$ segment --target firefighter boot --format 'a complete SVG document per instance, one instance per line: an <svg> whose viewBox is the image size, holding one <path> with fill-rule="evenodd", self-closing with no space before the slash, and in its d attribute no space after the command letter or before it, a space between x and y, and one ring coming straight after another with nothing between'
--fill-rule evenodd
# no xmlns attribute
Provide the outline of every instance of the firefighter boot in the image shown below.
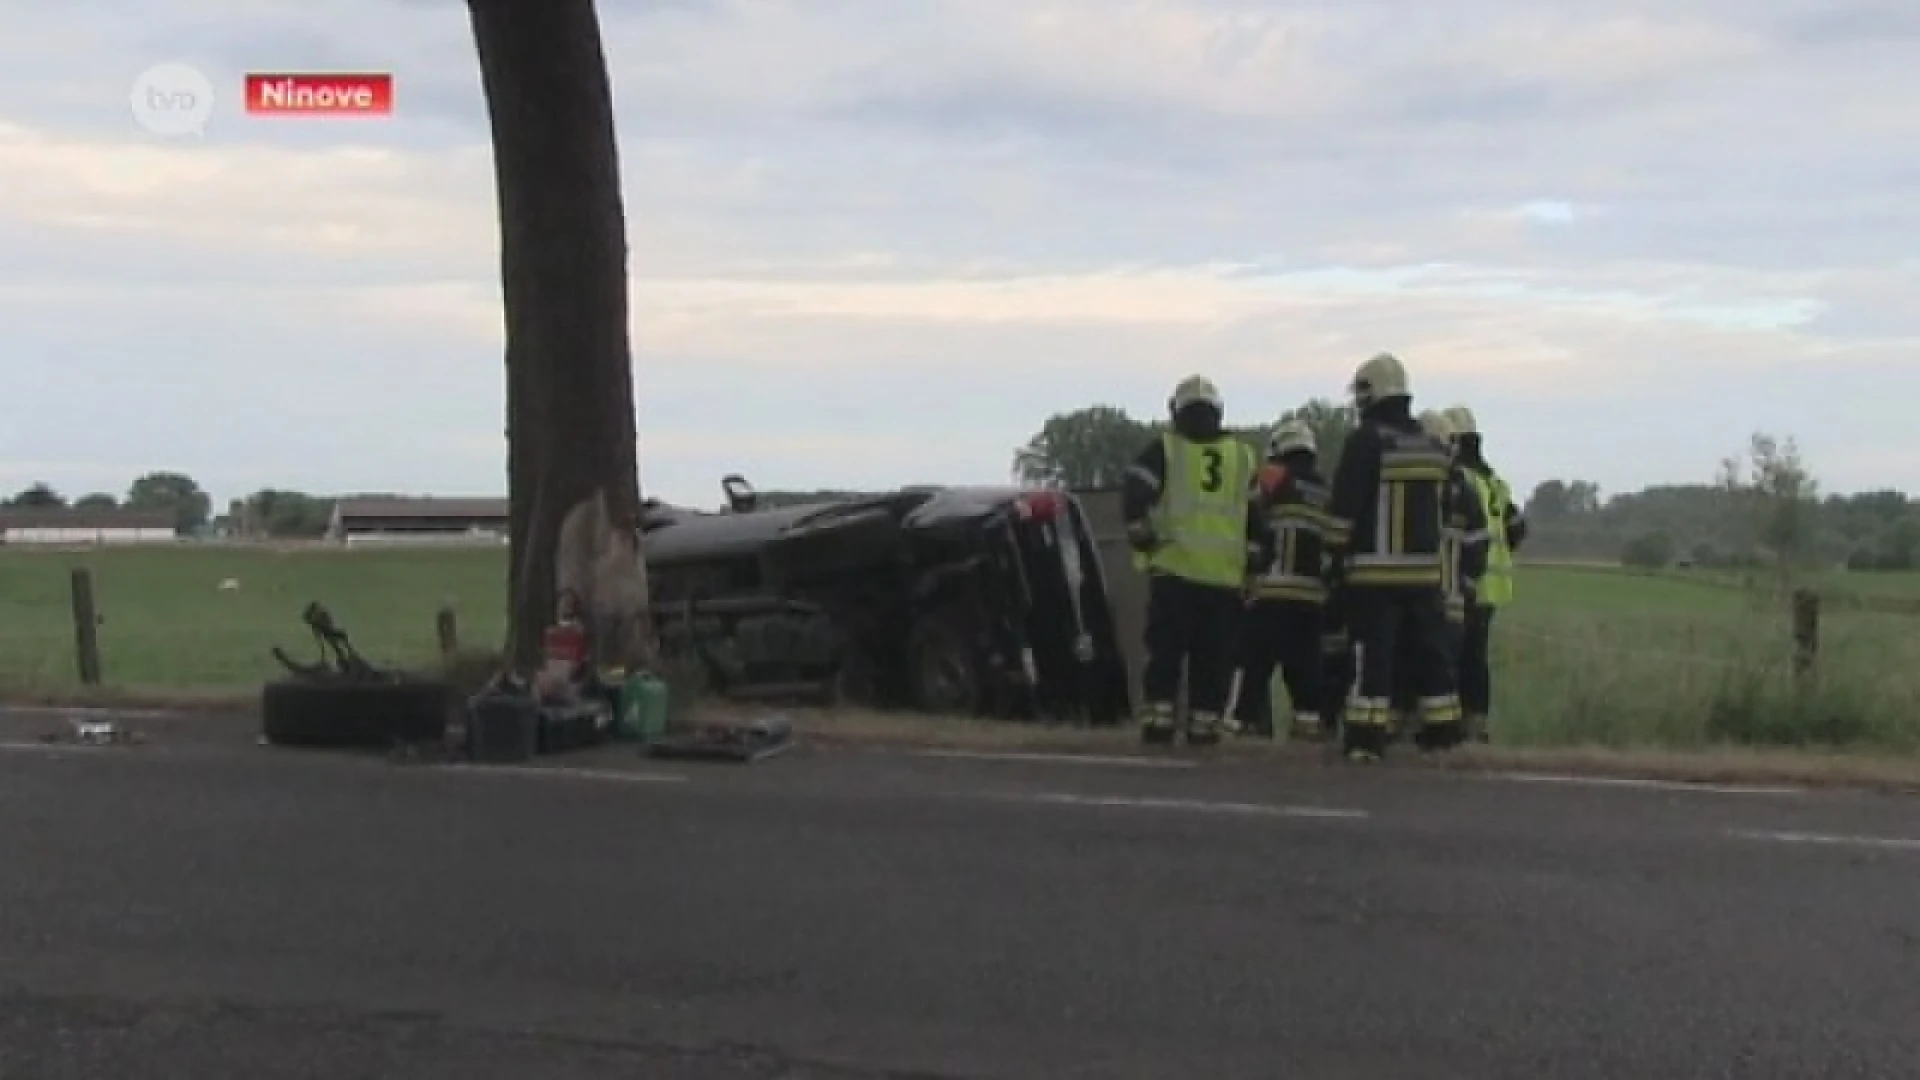
<svg viewBox="0 0 1920 1080"><path fill-rule="evenodd" d="M1356 724L1349 721L1342 728L1342 742L1343 754L1348 761L1356 763L1370 763L1380 761L1384 755L1389 738L1389 730L1385 724Z"/></svg>
<svg viewBox="0 0 1920 1080"><path fill-rule="evenodd" d="M1464 730L1466 739L1475 743L1485 744L1490 742L1490 735L1487 715L1475 713L1467 713L1463 720Z"/></svg>
<svg viewBox="0 0 1920 1080"><path fill-rule="evenodd" d="M1144 745L1172 745L1175 739L1174 707L1169 702L1147 702L1141 713L1141 740Z"/></svg>
<svg viewBox="0 0 1920 1080"><path fill-rule="evenodd" d="M1321 716L1315 713L1296 713L1293 718L1289 738L1296 741L1311 742L1318 742L1323 740L1328 732Z"/></svg>
<svg viewBox="0 0 1920 1080"><path fill-rule="evenodd" d="M1203 711L1194 711L1189 718L1186 744L1197 747L1210 747L1218 744L1221 737L1221 719L1219 714Z"/></svg>
<svg viewBox="0 0 1920 1080"><path fill-rule="evenodd" d="M1419 707L1419 728L1415 739L1420 749L1427 751L1448 751L1461 744L1465 737L1462 715L1456 696L1448 694L1421 699Z"/></svg>

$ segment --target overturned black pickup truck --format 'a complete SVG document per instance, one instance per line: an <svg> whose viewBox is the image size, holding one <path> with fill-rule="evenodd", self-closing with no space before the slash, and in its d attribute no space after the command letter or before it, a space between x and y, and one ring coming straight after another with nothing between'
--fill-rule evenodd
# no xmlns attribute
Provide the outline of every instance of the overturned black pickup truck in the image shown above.
<svg viewBox="0 0 1920 1080"><path fill-rule="evenodd" d="M694 658L715 690L732 697L824 700L962 714L1100 724L1119 723L1130 711L1127 667L1119 649L1106 578L1086 515L1072 494L1048 490L923 487L781 507L762 507L745 479L732 475L724 481L729 509L708 513L649 503L642 525L642 542L663 652L669 657Z"/></svg>

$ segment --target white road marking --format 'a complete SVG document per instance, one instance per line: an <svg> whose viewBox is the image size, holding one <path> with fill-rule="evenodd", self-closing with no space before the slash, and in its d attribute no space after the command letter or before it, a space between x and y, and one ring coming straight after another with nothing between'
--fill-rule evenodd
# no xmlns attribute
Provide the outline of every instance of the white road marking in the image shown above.
<svg viewBox="0 0 1920 1080"><path fill-rule="evenodd" d="M177 710L145 708L126 708L75 706L8 705L0 707L0 716L19 717L158 719L166 719L181 715Z"/></svg>
<svg viewBox="0 0 1920 1080"><path fill-rule="evenodd" d="M1829 834L1793 831L1745 830L1728 830L1728 835L1741 839L1767 842L1909 851L1920 851L1920 839L1911 838L1858 835Z"/></svg>
<svg viewBox="0 0 1920 1080"><path fill-rule="evenodd" d="M1489 773L1493 777L1511 782L1579 786L1612 787L1645 790L1740 795L1764 795L1775 796L1804 794L1807 789L1784 786L1759 786L1619 777L1526 773Z"/></svg>
<svg viewBox="0 0 1920 1080"><path fill-rule="evenodd" d="M29 753L46 753L53 754L123 748L108 746L83 746L69 743L21 742L0 742L0 752Z"/></svg>
<svg viewBox="0 0 1920 1080"><path fill-rule="evenodd" d="M1069 753L1031 752L1000 752L945 749L907 751L907 756L967 760L1018 762L1118 767L1183 769L1196 767L1196 761L1115 755L1085 755Z"/></svg>
<svg viewBox="0 0 1920 1080"><path fill-rule="evenodd" d="M510 776L534 776L551 778L624 783L684 783L688 779L684 776L673 774L601 769L586 769L558 766L454 763L430 767L434 773L479 776L505 775Z"/></svg>
<svg viewBox="0 0 1920 1080"><path fill-rule="evenodd" d="M1208 813L1226 815L1288 818L1353 820L1369 818L1368 812L1362 810L1168 798L1082 795L1067 793L1015 793L1011 794L991 794L984 797L997 800L1052 805Z"/></svg>

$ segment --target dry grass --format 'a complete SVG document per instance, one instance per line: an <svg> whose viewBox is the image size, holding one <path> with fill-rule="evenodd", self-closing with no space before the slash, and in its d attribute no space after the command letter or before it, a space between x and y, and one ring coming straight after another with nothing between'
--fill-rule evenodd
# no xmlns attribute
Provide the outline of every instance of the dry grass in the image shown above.
<svg viewBox="0 0 1920 1080"><path fill-rule="evenodd" d="M1811 751L1708 747L1690 750L1591 747L1561 748L1474 747L1443 755L1396 754L1389 767L1457 772L1536 772L1676 782L1862 789L1894 793L1920 793L1920 759ZM1313 766L1336 760L1326 746L1251 741L1229 742L1209 752L1142 748L1133 730L1031 725L854 709L783 709L801 740L816 745L889 749L1164 757ZM22 705L170 710L209 714L223 719L255 709L258 695L224 690L194 691L163 687L144 690L133 688L97 692L69 691L4 697ZM691 719L743 718L768 709L710 702L692 706Z"/></svg>

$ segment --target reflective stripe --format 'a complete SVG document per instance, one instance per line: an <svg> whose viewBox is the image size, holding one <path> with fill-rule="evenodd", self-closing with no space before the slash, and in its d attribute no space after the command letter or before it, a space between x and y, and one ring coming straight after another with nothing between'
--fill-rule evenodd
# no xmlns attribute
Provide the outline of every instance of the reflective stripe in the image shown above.
<svg viewBox="0 0 1920 1080"><path fill-rule="evenodd" d="M1126 476L1138 479L1145 483L1152 492L1157 493L1162 489L1161 479L1150 470L1140 465L1136 464L1129 467L1126 472Z"/></svg>
<svg viewBox="0 0 1920 1080"><path fill-rule="evenodd" d="M1349 726L1359 728L1384 728L1391 725L1393 714L1390 699L1354 695L1348 699L1345 723Z"/></svg>
<svg viewBox="0 0 1920 1080"><path fill-rule="evenodd" d="M1302 572L1300 547L1303 537L1324 544L1325 526L1331 519L1321 507L1304 502L1279 504L1270 514L1275 534L1275 554L1267 570L1256 579L1253 590L1257 598L1323 603L1328 590L1316 564L1310 569L1314 572ZM1311 499L1318 491L1302 484L1302 494Z"/></svg>
<svg viewBox="0 0 1920 1080"><path fill-rule="evenodd" d="M1428 724L1437 724L1458 723L1461 719L1461 709L1456 694L1440 695L1422 697L1419 702L1419 710L1422 720Z"/></svg>

